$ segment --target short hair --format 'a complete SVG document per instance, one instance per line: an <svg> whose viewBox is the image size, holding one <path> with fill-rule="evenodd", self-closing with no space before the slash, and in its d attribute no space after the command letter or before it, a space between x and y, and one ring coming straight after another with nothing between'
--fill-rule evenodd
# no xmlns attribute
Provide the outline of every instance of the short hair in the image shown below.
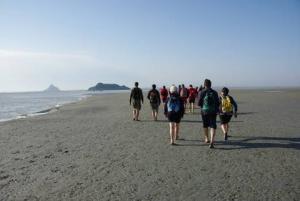
<svg viewBox="0 0 300 201"><path fill-rule="evenodd" d="M155 89L156 87L155 83L154 85L153 83L152 88Z"/></svg>
<svg viewBox="0 0 300 201"><path fill-rule="evenodd" d="M208 88L212 87L211 86L211 81L209 79L205 79L204 82L204 86Z"/></svg>
<svg viewBox="0 0 300 201"><path fill-rule="evenodd" d="M167 87L163 86L164 89Z"/></svg>
<svg viewBox="0 0 300 201"><path fill-rule="evenodd" d="M135 86L138 87L139 83L137 82L135 82Z"/></svg>
<svg viewBox="0 0 300 201"><path fill-rule="evenodd" d="M227 87L223 87L222 91L226 97L229 93L229 89Z"/></svg>
<svg viewBox="0 0 300 201"><path fill-rule="evenodd" d="M189 86L192 87L193 87L191 83Z"/></svg>

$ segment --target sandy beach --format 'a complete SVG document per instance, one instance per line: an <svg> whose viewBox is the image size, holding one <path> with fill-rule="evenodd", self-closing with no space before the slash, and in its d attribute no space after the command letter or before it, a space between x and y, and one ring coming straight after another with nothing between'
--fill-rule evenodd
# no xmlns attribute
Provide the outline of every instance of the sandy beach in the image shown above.
<svg viewBox="0 0 300 201"><path fill-rule="evenodd" d="M218 126L215 149L209 149L203 141L203 130L198 108L194 114L186 114L181 124L180 136L185 139L178 141L179 146L169 146L168 124L160 107L159 122L152 121L148 100L143 105L140 122L132 121L131 108L128 102L129 94L115 94L94 96L82 101L63 106L56 111L46 115L0 123L0 201L69 200L162 200L249 201L296 201L300 199L300 89L288 90L232 90L231 95L237 100L239 107L239 116L231 122L229 142L223 141L220 127Z"/></svg>

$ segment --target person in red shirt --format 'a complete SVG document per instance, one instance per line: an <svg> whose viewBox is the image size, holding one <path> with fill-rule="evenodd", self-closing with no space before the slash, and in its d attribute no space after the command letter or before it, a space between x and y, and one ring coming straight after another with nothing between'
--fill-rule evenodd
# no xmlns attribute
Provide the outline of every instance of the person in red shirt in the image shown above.
<svg viewBox="0 0 300 201"><path fill-rule="evenodd" d="M194 86L190 85L188 90L189 98L188 96L189 106L189 112L192 113L190 112L194 113L194 106L195 100L197 96L197 90L194 88L192 87Z"/></svg>
<svg viewBox="0 0 300 201"><path fill-rule="evenodd" d="M160 89L160 94L161 100L164 104L167 100L168 96L168 91L164 85L163 88Z"/></svg>

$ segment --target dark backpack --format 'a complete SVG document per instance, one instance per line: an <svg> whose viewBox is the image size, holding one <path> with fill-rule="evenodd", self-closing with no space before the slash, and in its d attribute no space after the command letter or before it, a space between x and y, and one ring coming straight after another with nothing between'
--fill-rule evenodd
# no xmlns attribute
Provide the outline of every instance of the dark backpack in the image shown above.
<svg viewBox="0 0 300 201"><path fill-rule="evenodd" d="M152 92L151 90L149 95L150 101L150 103L158 103L158 96L156 92L157 91L152 90Z"/></svg>
<svg viewBox="0 0 300 201"><path fill-rule="evenodd" d="M206 113L212 113L216 112L216 102L215 98L214 93L212 90L208 90L210 91L207 91L203 99L203 104L202 111Z"/></svg>

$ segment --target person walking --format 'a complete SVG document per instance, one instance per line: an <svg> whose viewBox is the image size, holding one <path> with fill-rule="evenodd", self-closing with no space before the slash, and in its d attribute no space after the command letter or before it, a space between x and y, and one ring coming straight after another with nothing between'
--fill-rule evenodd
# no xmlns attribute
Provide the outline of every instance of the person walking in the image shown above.
<svg viewBox="0 0 300 201"><path fill-rule="evenodd" d="M159 93L157 89L156 90L156 85L154 84L153 83L152 88L148 93L147 98L149 99L151 108L152 110L152 116L155 122L156 120L157 122L158 112L159 106L161 102Z"/></svg>
<svg viewBox="0 0 300 201"><path fill-rule="evenodd" d="M195 100L197 96L197 90L190 84L188 91L188 95L189 95L188 99L189 105L189 111L190 113L194 113L194 106Z"/></svg>
<svg viewBox="0 0 300 201"><path fill-rule="evenodd" d="M221 123L221 127L224 135L224 140L228 140L229 123L233 115L234 115L235 118L237 118L237 113L238 107L235 100L234 100L232 96L229 95L229 89L226 87L224 87L221 92L220 99L219 97L220 107L220 115L219 115Z"/></svg>
<svg viewBox="0 0 300 201"><path fill-rule="evenodd" d="M161 100L164 104L165 103L168 97L168 91L164 85L163 88L160 89L160 94Z"/></svg>
<svg viewBox="0 0 300 201"><path fill-rule="evenodd" d="M144 100L143 98L143 94L142 90L138 87L139 83L137 82L135 82L135 86L131 91L129 102L131 106L132 103L133 109L133 120L135 121L139 121L139 113L141 109L141 105L142 105Z"/></svg>
<svg viewBox="0 0 300 201"><path fill-rule="evenodd" d="M184 84L182 84L181 87L180 94L179 92L180 97L182 100L184 104L184 108L186 108L187 103L187 99L189 95L188 92L188 91Z"/></svg>
<svg viewBox="0 0 300 201"><path fill-rule="evenodd" d="M176 145L176 140L179 139L179 126L181 119L184 115L184 105L182 100L179 96L179 94L177 91L177 87L174 85L173 84L170 88L170 96L167 100L164 106L164 113L166 117L167 117L169 122L170 140L170 144L172 145Z"/></svg>
<svg viewBox="0 0 300 201"><path fill-rule="evenodd" d="M201 108L201 114L203 122L204 133L205 137L205 143L209 143L209 148L214 148L214 141L217 127L216 122L217 113L219 112L219 98L217 92L211 88L211 82L209 79L205 79L204 84L204 90L201 92L198 104ZM210 138L209 140L208 133L208 128L210 128Z"/></svg>

